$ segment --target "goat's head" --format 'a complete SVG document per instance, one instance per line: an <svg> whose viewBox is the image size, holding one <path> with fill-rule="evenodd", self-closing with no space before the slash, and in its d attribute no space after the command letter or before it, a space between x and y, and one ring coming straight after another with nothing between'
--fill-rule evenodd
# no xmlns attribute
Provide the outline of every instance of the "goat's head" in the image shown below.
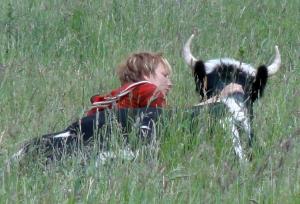
<svg viewBox="0 0 300 204"><path fill-rule="evenodd" d="M268 77L274 74L279 70L281 63L281 58L278 47L275 45L275 51L276 53L275 58L272 64L268 66L262 65L255 69L251 65L229 58L213 59L205 62L197 59L192 55L190 48L191 42L194 36L192 34L183 47L183 56L187 64L189 65L193 72L196 85L196 90L204 99L204 97L208 99L217 94L227 85L231 83L240 84L244 91L241 98L241 94L225 97L222 101L228 109L231 114L230 120L232 126L231 130L233 142L236 154L243 160L245 158L240 141L240 131L243 130L247 135L249 139L249 146L251 146L253 134L251 126L252 120L252 103L263 93Z"/></svg>
<svg viewBox="0 0 300 204"><path fill-rule="evenodd" d="M262 65L255 69L250 65L231 58L212 59L205 62L201 60L196 59L191 52L190 48L193 37L194 39L194 34L192 34L185 44L183 48L183 55L185 62L189 65L193 72L196 85L196 91L203 97L209 98L221 91L227 84L232 83L236 83L242 85L245 93L245 97L250 98L250 102L252 103L262 94L266 84L268 76L275 74L279 70L281 63L281 58L278 47L275 45L275 51L276 53L275 58L272 64L268 66Z"/></svg>

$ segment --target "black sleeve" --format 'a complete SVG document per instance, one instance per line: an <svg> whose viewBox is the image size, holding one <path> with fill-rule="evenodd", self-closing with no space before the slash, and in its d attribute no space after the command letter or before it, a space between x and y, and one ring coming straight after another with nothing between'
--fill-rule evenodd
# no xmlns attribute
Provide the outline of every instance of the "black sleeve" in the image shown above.
<svg viewBox="0 0 300 204"><path fill-rule="evenodd" d="M72 150L72 147L88 142L95 139L95 135L102 142L103 137L110 136L101 134L105 123L105 128L112 128L109 123L113 120L117 119L123 129L123 136L124 138L131 128L137 128L138 138L143 143L149 144L156 138L156 124L161 113L162 113L162 109L156 108L145 108L141 109L131 109L102 111L94 115L84 117L68 126L65 130L58 132L47 134L40 137L34 138L24 144L23 146L13 157L17 158L29 152L45 153L48 158L52 158L55 156L59 157L61 153L67 149ZM104 131L107 135L111 131Z"/></svg>
<svg viewBox="0 0 300 204"><path fill-rule="evenodd" d="M144 143L149 144L154 140L156 139L156 127L160 114L161 116L162 110L163 109L157 108L142 108L144 109L140 109L136 110L135 124L138 129L138 136L140 140Z"/></svg>

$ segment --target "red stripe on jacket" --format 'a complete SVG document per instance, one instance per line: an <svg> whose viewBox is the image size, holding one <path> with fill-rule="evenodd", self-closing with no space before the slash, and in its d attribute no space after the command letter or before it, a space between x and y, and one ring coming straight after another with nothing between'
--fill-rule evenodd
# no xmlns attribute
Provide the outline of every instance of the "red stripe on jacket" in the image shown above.
<svg viewBox="0 0 300 204"><path fill-rule="evenodd" d="M165 97L163 93L157 89L157 86L151 83L145 83L135 86L127 95L123 96L116 102L115 106L118 108L134 108L155 107L162 107L166 106L166 101ZM104 100L104 98L117 96L119 94L123 91L129 86L133 83L129 83L124 85L119 88L114 90L110 93L104 96L98 95L93 96L90 100L92 104L96 102L99 102ZM87 112L87 115L91 115L97 112L97 110L102 112L103 108L104 107L98 108L100 107L94 107ZM109 109L112 106L108 106Z"/></svg>

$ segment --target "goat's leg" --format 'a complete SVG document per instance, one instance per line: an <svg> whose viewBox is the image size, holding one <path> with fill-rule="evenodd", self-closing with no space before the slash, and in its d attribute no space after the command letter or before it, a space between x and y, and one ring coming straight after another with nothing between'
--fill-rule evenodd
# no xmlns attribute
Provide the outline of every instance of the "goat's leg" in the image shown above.
<svg viewBox="0 0 300 204"><path fill-rule="evenodd" d="M251 119L249 116L248 110L244 105L243 103L236 101L237 105L241 108L238 109L237 107L232 113L233 113L233 119L236 124L237 127L239 127L239 131L241 134L242 130L246 135L248 138L248 146L251 147L252 145L253 132L252 129Z"/></svg>
<svg viewBox="0 0 300 204"><path fill-rule="evenodd" d="M249 120L249 124L250 128L248 136L249 140L248 145L249 147L253 147L252 146L254 135L252 127L253 127L253 104L251 104L247 106L249 111L248 112Z"/></svg>
<svg viewBox="0 0 300 204"><path fill-rule="evenodd" d="M233 114L232 116L234 121L233 121L238 129L239 132L242 133L242 131L247 135L248 139L248 146L251 147L252 143L253 134L251 126L251 119L250 119L246 108L245 107L241 107L240 110L236 109Z"/></svg>
<svg viewBox="0 0 300 204"><path fill-rule="evenodd" d="M231 123L231 132L233 143L235 150L236 154L238 155L240 159L244 160L245 157L243 152L242 147L240 140L240 133L241 129L246 133L249 139L249 142L252 138L252 134L250 120L247 114L247 110L244 103L243 102L243 97L240 95L234 95L234 96L223 99L222 102L226 105L228 109L231 114L231 116L229 119Z"/></svg>
<svg viewBox="0 0 300 204"><path fill-rule="evenodd" d="M251 147L252 145L253 132L252 131L250 119L246 116L248 115L245 115L244 120L240 121L241 124L243 129L245 132L248 138L248 146Z"/></svg>
<svg viewBox="0 0 300 204"><path fill-rule="evenodd" d="M239 158L241 160L245 160L245 156L243 152L243 149L241 143L239 134L239 130L233 118L228 119L230 120L231 128L231 135L234 148L236 154Z"/></svg>

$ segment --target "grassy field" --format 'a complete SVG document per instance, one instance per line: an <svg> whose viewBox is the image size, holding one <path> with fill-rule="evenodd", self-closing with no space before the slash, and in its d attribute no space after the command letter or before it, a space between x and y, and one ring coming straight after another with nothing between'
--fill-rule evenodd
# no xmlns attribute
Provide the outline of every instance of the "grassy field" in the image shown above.
<svg viewBox="0 0 300 204"><path fill-rule="evenodd" d="M300 88L299 84L300 74L299 66L300 56L300 1L252 0L201 0L197 1L185 0L162 1L156 0L88 0L84 1L76 0L2 0L0 6L0 199L0 203L300 203L300 197ZM165 125L160 127L160 149L153 158L145 157L133 162L114 161L106 165L96 167L93 159L87 161L80 155L46 166L40 164L38 160L30 161L27 166L7 168L4 161L27 139L51 132L61 130L78 118L82 116L89 106L89 97L97 93L105 93L120 85L113 70L129 53L139 51L163 52L173 66L174 72L172 78L175 86L169 96L169 104L173 107L182 107L197 103L198 99L190 71L183 61L181 54L182 45L194 30L198 32L194 40L193 51L196 56L205 59L221 57L232 57L256 65L271 63L274 56L274 46L278 45L281 51L283 65L279 73L269 80L264 97L255 104L254 128L256 139L253 149L253 161L247 164L240 164L235 158L229 134L216 124L204 113L198 122L212 125L196 128L194 132L188 131L189 123L180 112ZM212 135L211 128L215 129Z"/></svg>

